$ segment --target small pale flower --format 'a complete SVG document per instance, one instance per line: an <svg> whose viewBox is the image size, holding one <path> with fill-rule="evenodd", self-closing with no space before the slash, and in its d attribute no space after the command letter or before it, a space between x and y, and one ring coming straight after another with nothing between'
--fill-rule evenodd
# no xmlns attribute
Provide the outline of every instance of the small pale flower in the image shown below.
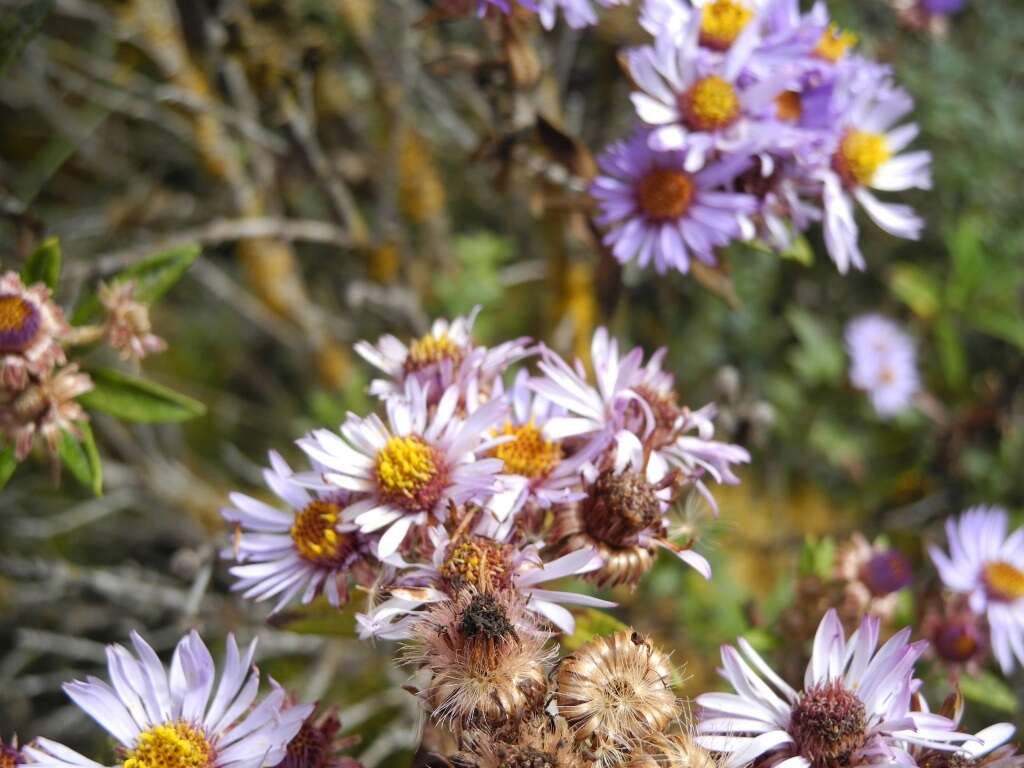
<svg viewBox="0 0 1024 768"><path fill-rule="evenodd" d="M135 655L120 645L108 646L107 655L110 684L96 678L68 683L63 688L72 701L113 737L123 755L121 768L269 768L283 760L288 745L314 707L310 706L287 706L285 691L275 684L273 691L257 703L259 673L252 665L255 641L242 654L231 635L227 638L225 667L218 682L212 655L194 631L178 642L169 670L162 665L153 649L137 633L131 633ZM26 764L38 768L104 768L99 764L57 742L41 738L24 749Z"/></svg>
<svg viewBox="0 0 1024 768"><path fill-rule="evenodd" d="M148 306L134 299L136 287L135 281L119 281L99 286L98 296L107 313L107 318L104 329L109 344L120 353L122 359L140 360L150 354L162 352L167 348L166 342L160 337L153 333Z"/></svg>
<svg viewBox="0 0 1024 768"><path fill-rule="evenodd" d="M0 278L0 388L19 392L29 385L30 377L47 378L56 365L62 365L66 360L60 338L69 330L62 311L52 300L50 289L41 283L26 287L16 272L6 272Z"/></svg>
<svg viewBox="0 0 1024 768"><path fill-rule="evenodd" d="M39 437L50 453L56 455L63 432L78 435L77 423L87 421L89 416L75 398L91 390L94 384L88 375L79 371L77 364L70 364L60 369L51 377L31 384L22 391L11 394L6 402L0 402L0 432L14 445L16 457L22 461L29 453Z"/></svg>
<svg viewBox="0 0 1024 768"><path fill-rule="evenodd" d="M819 626L801 690L794 689L775 673L746 640L738 640L739 650L729 645L722 648L722 674L737 693L706 693L696 699L700 712L698 744L724 755L723 768L738 768L761 760L787 768L818 768L829 765L864 766L880 763L914 765L908 750L912 746L950 750L970 737L955 732L955 725L949 718L912 709L912 699L920 684L914 677L914 666L928 644L924 641L908 644L911 629L904 629L878 648L880 625L878 618L866 618L848 639L836 612L830 609Z"/></svg>
<svg viewBox="0 0 1024 768"><path fill-rule="evenodd" d="M877 314L867 314L850 321L845 334L846 347L850 360L850 380L853 386L867 393L877 413L884 418L892 417L910 408L921 388L914 342L899 325Z"/></svg>
<svg viewBox="0 0 1024 768"><path fill-rule="evenodd" d="M1004 673L1008 674L1019 664L1024 665L1024 527L1008 533L1009 517L1004 509L996 507L975 507L965 511L960 518L946 520L949 554L934 546L929 547L929 553L945 586L952 591L966 596L970 610L987 619L992 652Z"/></svg>
<svg viewBox="0 0 1024 768"><path fill-rule="evenodd" d="M323 592L331 604L337 606L347 600L349 579L369 583L377 573L371 565L376 542L353 524L341 524L341 512L352 496L345 491L311 492L297 483L291 469L279 454L272 452L270 456L271 467L263 471L266 484L289 508L282 510L241 493L231 493L231 505L221 510L222 517L237 527L232 546L222 551L222 556L239 562L229 570L237 580L231 589L242 592L244 598L261 601L277 598L272 612L276 612L297 597L305 604Z"/></svg>
<svg viewBox="0 0 1024 768"><path fill-rule="evenodd" d="M464 419L455 414L461 393L453 386L446 390L435 407L428 406L427 393L413 380L408 383L405 397L387 399L387 424L374 414L364 418L350 414L341 428L341 436L326 430L316 430L298 443L310 458L324 467L323 480L330 485L353 494L355 499L342 513L342 522L356 524L363 533L381 532L376 553L382 560L398 550L412 527L446 519L450 504L460 505L472 501L483 504L500 522L510 514L509 500L494 496L499 489L497 477L503 466L498 458L482 458L502 440L491 435L507 409L503 400L490 400Z"/></svg>

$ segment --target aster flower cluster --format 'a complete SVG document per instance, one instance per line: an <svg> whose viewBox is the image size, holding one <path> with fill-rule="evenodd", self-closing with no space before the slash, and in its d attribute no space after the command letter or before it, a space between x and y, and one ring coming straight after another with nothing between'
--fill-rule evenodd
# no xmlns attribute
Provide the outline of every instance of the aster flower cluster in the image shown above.
<svg viewBox="0 0 1024 768"><path fill-rule="evenodd" d="M575 575L601 585L635 584L651 566L658 548L668 550L708 578L711 566L695 549L695 522L675 514L675 501L690 490L714 504L708 483L737 483L734 466L750 460L743 448L714 440L713 405L693 411L677 402L672 375L663 369L664 349L645 361L641 348L623 353L605 329L596 331L591 349L592 379L580 360L571 366L551 349L523 337L487 348L472 339L476 314L435 323L427 334L406 344L392 336L357 344L356 351L386 376L371 383L370 391L381 398L382 414L349 415L338 431L316 429L297 442L309 464L295 472L275 453L263 478L285 508L236 492L222 514L237 532L224 556L234 559L235 588L252 600L273 600L275 612L294 600L308 602L322 593L335 606L344 602L353 583L366 589L372 597L368 611L357 616L361 636L404 639L431 609L452 610L463 592L520 600L532 620L571 633L575 620L566 605L606 607L613 603L581 594L547 589L545 583Z"/></svg>
<svg viewBox="0 0 1024 768"><path fill-rule="evenodd" d="M855 52L856 37L833 24L822 1L805 14L794 0L648 0L641 6L641 22L655 41L625 53L639 123L631 136L608 147L599 158L600 172L590 190L598 205L597 223L605 229L604 241L619 262L687 272L693 260L712 265L718 263L717 250L734 241L757 238L779 251L791 248L794 235L821 221L829 254L840 271L865 268L854 209L858 204L877 225L894 236L917 239L924 224L907 205L883 201L875 193L930 187L930 155L924 151L904 151L917 134L916 124L902 122L914 105L908 93L894 83L890 69Z"/></svg>
<svg viewBox="0 0 1024 768"><path fill-rule="evenodd" d="M110 400L74 353L103 342L124 360L136 363L149 354L166 349L166 343L152 331L148 304L168 289L198 255L198 248L185 248L145 260L100 286L96 295L86 294L68 316L54 298L63 259L57 239L50 238L31 254L21 272L7 271L0 274L0 453L20 463L40 443L53 458L59 455L62 441L91 442L91 435L84 427L89 417L79 398L89 394L92 407L129 420L162 421L167 413L149 413L145 406L124 407L124 401ZM105 379L115 378L122 395L137 389L145 391L151 404L164 400L180 411L174 418L183 419L201 412L203 406L188 398L120 372L105 369ZM99 493L99 472L89 481ZM96 455L92 445L85 452Z"/></svg>
<svg viewBox="0 0 1024 768"><path fill-rule="evenodd" d="M868 314L856 318L847 325L845 340L850 362L849 378L852 385L868 395L877 414L883 418L890 418L910 408L921 389L920 377L917 366L915 344L909 335L896 323L880 315Z"/></svg>

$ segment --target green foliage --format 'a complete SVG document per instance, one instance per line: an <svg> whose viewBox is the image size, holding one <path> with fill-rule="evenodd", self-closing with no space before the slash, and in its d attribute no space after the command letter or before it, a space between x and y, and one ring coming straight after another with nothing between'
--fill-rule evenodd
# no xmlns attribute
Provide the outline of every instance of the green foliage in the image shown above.
<svg viewBox="0 0 1024 768"><path fill-rule="evenodd" d="M1009 714L1014 714L1020 709L1020 703L1013 690L1004 679L990 672L983 670L975 674L965 675L960 678L960 690L967 700L997 711Z"/></svg>
<svg viewBox="0 0 1024 768"><path fill-rule="evenodd" d="M98 450L90 426L86 421L76 425L77 435L64 430L58 445L58 455L62 463L79 483L98 496L102 494L103 482L103 472Z"/></svg>
<svg viewBox="0 0 1024 768"><path fill-rule="evenodd" d="M131 281L135 283L134 299L145 304L152 304L166 294L169 289L179 281L190 266L200 256L201 250L198 245L186 245L169 250L148 258L119 272L112 278L110 282L126 282ZM92 294L82 300L73 315L72 322L79 325L94 321L102 313L102 305L97 295Z"/></svg>
<svg viewBox="0 0 1024 768"><path fill-rule="evenodd" d="M13 63L17 60L25 46L37 35L43 23L54 7L56 0L28 0L18 6L0 9L0 77L4 76Z"/></svg>
<svg viewBox="0 0 1024 768"><path fill-rule="evenodd" d="M60 277L62 264L62 256L59 242L56 237L50 237L45 240L29 257L21 272L22 281L27 285L38 283L43 283L52 291L56 291Z"/></svg>
<svg viewBox="0 0 1024 768"><path fill-rule="evenodd" d="M91 410L101 411L129 421L148 423L180 422L205 414L205 406L197 401L154 382L138 378L117 370L108 368L94 368L89 371L95 388L78 398L82 405Z"/></svg>
<svg viewBox="0 0 1024 768"><path fill-rule="evenodd" d="M574 652L593 639L610 635L629 628L608 612L590 608L584 608L576 613L576 629L572 635L564 638L561 644L564 650L569 653Z"/></svg>
<svg viewBox="0 0 1024 768"><path fill-rule="evenodd" d="M0 445L0 491L4 488L16 470L18 463L15 454L14 447L9 445Z"/></svg>

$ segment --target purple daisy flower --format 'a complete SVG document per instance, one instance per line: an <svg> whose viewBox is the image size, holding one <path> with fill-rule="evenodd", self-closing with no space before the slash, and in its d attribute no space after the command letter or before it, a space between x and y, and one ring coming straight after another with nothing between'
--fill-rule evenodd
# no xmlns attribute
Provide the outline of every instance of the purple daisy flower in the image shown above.
<svg viewBox="0 0 1024 768"><path fill-rule="evenodd" d="M503 440L490 436L508 408L503 399L491 400L464 419L455 414L461 395L455 386L445 390L436 407L428 405L427 392L413 380L408 381L405 398L392 397L386 401L388 424L374 414L363 418L351 413L341 428L341 436L327 430L317 430L297 443L311 459L325 468L322 479L330 487L352 493L354 501L342 511L342 523L355 523L363 533L382 532L376 553L381 560L396 552L413 526L446 519L449 505L473 501L484 505L500 522L509 515L508 499L495 496L502 462L494 458L480 458Z"/></svg>
<svg viewBox="0 0 1024 768"><path fill-rule="evenodd" d="M722 648L723 675L737 693L706 693L696 699L700 712L698 743L725 756L722 768L738 768L756 761L763 765L793 768L840 764L854 768L878 763L915 765L908 751L912 746L948 750L970 738L955 732L955 724L945 716L912 710L911 701L921 682L914 678L914 666L928 644L924 641L908 644L911 629L904 629L878 648L880 624L878 618L866 618L848 640L835 610L829 610L818 627L801 691L789 686L743 638L738 641L739 650L729 645Z"/></svg>
<svg viewBox="0 0 1024 768"><path fill-rule="evenodd" d="M600 212L596 218L598 223L609 228L603 240L621 264L634 260L643 268L652 263L658 274L673 268L685 273L689 271L691 256L709 264L715 264L714 249L737 239L746 239L753 235L753 227L747 217L757 211L757 200L751 196L721 190L751 165L749 156L737 154L711 164L696 173L686 170L686 151L656 151L649 146L650 130L639 129L627 140L617 142L606 148L598 160L601 173L591 186L590 193L598 201Z"/></svg>
<svg viewBox="0 0 1024 768"><path fill-rule="evenodd" d="M899 325L879 315L869 314L857 318L850 322L845 333L846 347L851 361L849 378L853 386L868 394L877 413L886 419L910 408L920 389L920 379L917 366L914 342Z"/></svg>
<svg viewBox="0 0 1024 768"><path fill-rule="evenodd" d="M314 706L288 706L286 692L274 683L272 692L256 704L260 673L252 665L255 642L242 655L232 635L227 638L225 667L217 685L214 661L200 637L193 631L177 644L169 670L164 668L153 649L135 632L130 636L137 656L118 644L106 648L111 685L96 678L66 684L63 688L72 701L114 737L123 753L122 768L168 768L168 754L178 758L174 768L266 768L282 761L288 745ZM41 738L23 750L27 765L43 768L104 768L99 764L57 742Z"/></svg>
<svg viewBox="0 0 1024 768"><path fill-rule="evenodd" d="M16 272L8 272L0 276L0 387L14 391L21 391L27 387L31 376L46 378L56 365L65 363L65 354L60 342L68 327L61 309L53 302L50 289L41 283L27 287Z"/></svg>
<svg viewBox="0 0 1024 768"><path fill-rule="evenodd" d="M265 469L263 474L266 484L289 508L285 511L241 493L231 493L230 498L232 505L221 510L222 517L238 526L233 545L222 552L222 556L239 562L229 570L237 580L231 589L243 592L244 598L260 601L278 598L272 612L276 612L301 594L301 603L308 603L322 591L331 604L337 606L347 601L349 579L356 573L361 573L363 582L371 582L377 569L369 570L376 542L352 524L341 524L341 511L352 500L349 492L333 490L325 493L311 492L297 483L291 469L278 453L270 452L271 468Z"/></svg>
<svg viewBox="0 0 1024 768"><path fill-rule="evenodd" d="M1018 663L1024 666L1024 527L1008 535L1009 518L1006 510L996 507L975 507L968 510L958 519L945 522L950 554L934 546L929 547L929 553L945 586L954 592L966 595L970 609L977 615L986 617L989 629L992 652L1004 673L1009 674Z"/></svg>
<svg viewBox="0 0 1024 768"><path fill-rule="evenodd" d="M563 15L566 22L571 28L581 28L594 25L598 22L597 8L625 4L630 0L515 0L518 5L528 10L537 12L543 26L547 29L554 28L559 10ZM478 11L482 15L490 8L496 8L506 14L512 13L512 0L478 0Z"/></svg>
<svg viewBox="0 0 1024 768"><path fill-rule="evenodd" d="M858 230L853 211L855 201L861 205L872 220L885 231L894 236L917 240L923 227L923 220L907 205L883 202L870 191L896 191L931 188L930 153L926 151L902 152L920 132L916 123L896 124L913 109L913 100L907 92L889 82L887 70L866 62L862 67L852 60L835 87L833 98L839 109L836 125L836 138L831 155L814 173L823 185L824 231L828 252L841 273L845 273L850 266L863 271L865 263L858 244Z"/></svg>

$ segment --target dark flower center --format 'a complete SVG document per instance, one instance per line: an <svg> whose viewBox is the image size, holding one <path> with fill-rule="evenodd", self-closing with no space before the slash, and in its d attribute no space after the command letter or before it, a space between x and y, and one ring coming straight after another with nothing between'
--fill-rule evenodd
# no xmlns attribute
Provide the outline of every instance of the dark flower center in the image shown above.
<svg viewBox="0 0 1024 768"><path fill-rule="evenodd" d="M636 535L657 522L661 516L661 504L654 488L641 473L628 471L618 474L608 471L599 476L592 487L583 508L584 523L588 533L596 539L617 547L632 546Z"/></svg>
<svg viewBox="0 0 1024 768"><path fill-rule="evenodd" d="M695 187L691 176L683 171L663 168L656 168L647 172L639 181L636 188L637 203L642 212L649 218L656 221L667 221L681 218L689 208L693 200Z"/></svg>
<svg viewBox="0 0 1024 768"><path fill-rule="evenodd" d="M846 689L838 679L812 688L805 692L792 710L790 732L797 744L801 754L817 768L847 765L851 754L861 748L866 741L867 713L863 702L854 694Z"/></svg>
<svg viewBox="0 0 1024 768"><path fill-rule="evenodd" d="M515 635L515 629L500 604L490 595L483 593L477 593L463 611L460 623L460 629L463 635L468 638L482 637L488 640L499 640Z"/></svg>
<svg viewBox="0 0 1024 768"><path fill-rule="evenodd" d="M910 563L902 553L894 550L889 550L875 555L865 563L861 570L861 578L875 597L883 597L904 588L909 585L912 579L912 571Z"/></svg>
<svg viewBox="0 0 1024 768"><path fill-rule="evenodd" d="M951 618L943 621L934 631L931 638L933 644L940 657L948 661L959 663L966 662L975 656L981 648L981 639L979 629L970 619L958 618Z"/></svg>

